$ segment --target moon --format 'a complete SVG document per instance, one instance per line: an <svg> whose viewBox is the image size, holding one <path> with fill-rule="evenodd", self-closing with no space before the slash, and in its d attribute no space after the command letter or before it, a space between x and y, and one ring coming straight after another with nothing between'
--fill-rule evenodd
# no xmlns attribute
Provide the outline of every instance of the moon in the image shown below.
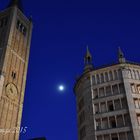
<svg viewBox="0 0 140 140"><path fill-rule="evenodd" d="M59 91L64 91L65 89L64 85L59 85L58 88Z"/></svg>

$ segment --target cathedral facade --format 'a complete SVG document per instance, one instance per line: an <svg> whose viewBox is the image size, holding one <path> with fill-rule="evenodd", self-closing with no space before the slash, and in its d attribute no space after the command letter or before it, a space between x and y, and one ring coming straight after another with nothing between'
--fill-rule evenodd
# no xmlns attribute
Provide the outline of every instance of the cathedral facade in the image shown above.
<svg viewBox="0 0 140 140"><path fill-rule="evenodd" d="M134 63L135 62L130 62L126 60L123 53L119 47L119 51L118 62L114 64L103 66L98 68L94 68L92 64L92 55L87 47L87 52L85 56L85 68L83 73L77 80L74 88L76 99L77 104L78 136L78 140L140 140L140 64Z"/></svg>
<svg viewBox="0 0 140 140"><path fill-rule="evenodd" d="M29 55L31 38L32 30L32 21L25 16L19 0L11 0L8 6L4 10L0 12L0 140L18 140L19 138L19 133L20 133L19 129L21 122L22 113L24 97L26 80L27 71Z"/></svg>

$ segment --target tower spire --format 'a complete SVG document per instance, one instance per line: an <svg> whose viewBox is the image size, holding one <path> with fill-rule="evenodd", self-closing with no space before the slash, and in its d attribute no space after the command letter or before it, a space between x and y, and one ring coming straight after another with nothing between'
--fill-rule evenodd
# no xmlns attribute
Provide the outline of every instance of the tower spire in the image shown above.
<svg viewBox="0 0 140 140"><path fill-rule="evenodd" d="M9 7L17 6L21 11L23 11L22 7L21 0L10 0L10 2L8 6Z"/></svg>
<svg viewBox="0 0 140 140"><path fill-rule="evenodd" d="M84 70L87 71L91 70L93 68L92 61L92 56L89 50L89 47L87 46L86 54L84 58L85 67Z"/></svg>
<svg viewBox="0 0 140 140"><path fill-rule="evenodd" d="M126 59L125 59L123 51L122 52L121 47L118 47L118 55L119 63L125 63L126 61Z"/></svg>

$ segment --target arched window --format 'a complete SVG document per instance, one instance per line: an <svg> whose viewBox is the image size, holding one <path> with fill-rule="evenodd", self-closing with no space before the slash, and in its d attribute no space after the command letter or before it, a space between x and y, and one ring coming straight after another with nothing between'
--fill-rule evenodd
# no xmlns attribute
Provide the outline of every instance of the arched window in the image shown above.
<svg viewBox="0 0 140 140"><path fill-rule="evenodd" d="M95 75L92 76L92 82L94 86L96 84Z"/></svg>
<svg viewBox="0 0 140 140"><path fill-rule="evenodd" d="M118 80L118 75L117 70L114 70L114 79L117 80Z"/></svg>
<svg viewBox="0 0 140 140"><path fill-rule="evenodd" d="M134 75L134 79L137 79L136 71L134 69L133 71Z"/></svg>
<svg viewBox="0 0 140 140"><path fill-rule="evenodd" d="M138 79L140 79L140 74L138 70L137 71Z"/></svg>
<svg viewBox="0 0 140 140"><path fill-rule="evenodd" d="M100 78L98 73L96 76L97 84L101 83L100 82Z"/></svg>
<svg viewBox="0 0 140 140"><path fill-rule="evenodd" d="M109 73L105 72L105 81L108 82L109 80L108 74Z"/></svg>
<svg viewBox="0 0 140 140"><path fill-rule="evenodd" d="M119 79L122 79L122 72L120 68L118 71L118 75Z"/></svg>
<svg viewBox="0 0 140 140"><path fill-rule="evenodd" d="M134 70L131 70L132 79L136 79L135 78Z"/></svg>
<svg viewBox="0 0 140 140"><path fill-rule="evenodd" d="M113 80L113 76L112 71L109 71L110 82L111 81Z"/></svg>
<svg viewBox="0 0 140 140"><path fill-rule="evenodd" d="M137 81L139 78L139 74L137 70L135 70L135 74Z"/></svg>
<svg viewBox="0 0 140 140"><path fill-rule="evenodd" d="M101 83L104 83L104 75L105 74L101 73Z"/></svg>

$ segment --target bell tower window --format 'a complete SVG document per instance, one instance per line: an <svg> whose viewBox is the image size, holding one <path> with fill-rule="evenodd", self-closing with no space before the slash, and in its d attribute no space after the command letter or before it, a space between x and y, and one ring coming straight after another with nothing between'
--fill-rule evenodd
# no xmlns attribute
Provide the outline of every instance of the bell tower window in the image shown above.
<svg viewBox="0 0 140 140"><path fill-rule="evenodd" d="M26 35L27 30L23 23L19 20L17 20L17 25L16 26L17 30L21 32L25 37Z"/></svg>
<svg viewBox="0 0 140 140"><path fill-rule="evenodd" d="M6 26L8 22L8 21L7 17L3 17L5 18L0 19L0 28L2 28Z"/></svg>

